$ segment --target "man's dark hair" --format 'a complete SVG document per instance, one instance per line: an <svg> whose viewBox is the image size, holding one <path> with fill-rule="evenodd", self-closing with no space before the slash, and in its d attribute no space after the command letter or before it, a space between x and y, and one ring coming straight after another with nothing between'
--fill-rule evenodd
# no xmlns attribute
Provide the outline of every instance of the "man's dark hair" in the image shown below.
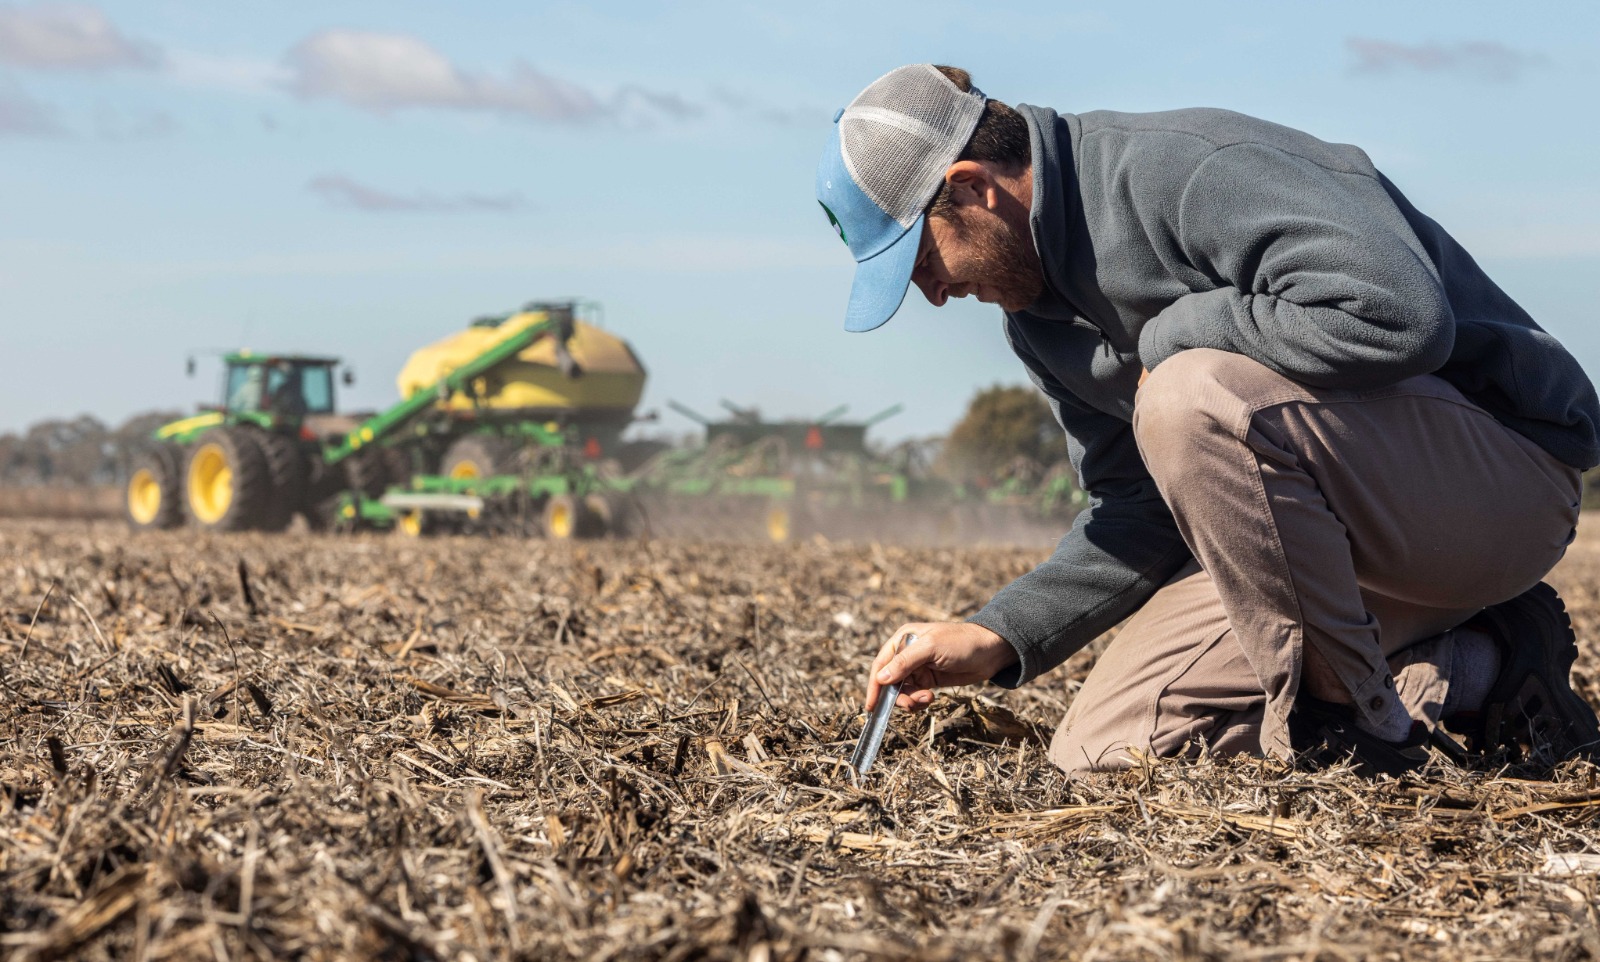
<svg viewBox="0 0 1600 962"><path fill-rule="evenodd" d="M1031 162L1031 145L1027 124L1020 114L1007 104L991 99L986 102L984 111L970 140L957 159L993 162L1003 166L1008 173L1014 173ZM930 216L952 217L955 207L950 195L950 186L946 183L941 186L928 211ZM973 89L969 71L956 67L937 65L937 70L965 93Z"/></svg>

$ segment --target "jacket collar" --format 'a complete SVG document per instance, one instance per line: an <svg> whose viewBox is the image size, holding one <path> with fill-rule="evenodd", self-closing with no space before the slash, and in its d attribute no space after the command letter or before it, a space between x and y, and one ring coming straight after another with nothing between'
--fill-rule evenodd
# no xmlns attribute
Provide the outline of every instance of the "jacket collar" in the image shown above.
<svg viewBox="0 0 1600 962"><path fill-rule="evenodd" d="M1068 320L1080 314L1065 295L1071 286L1068 281L1069 228L1079 202L1069 125L1053 109L1021 104L1016 109L1028 125L1032 158L1033 192L1030 214L1031 234L1044 271L1045 285L1038 300L1026 312L1047 319Z"/></svg>

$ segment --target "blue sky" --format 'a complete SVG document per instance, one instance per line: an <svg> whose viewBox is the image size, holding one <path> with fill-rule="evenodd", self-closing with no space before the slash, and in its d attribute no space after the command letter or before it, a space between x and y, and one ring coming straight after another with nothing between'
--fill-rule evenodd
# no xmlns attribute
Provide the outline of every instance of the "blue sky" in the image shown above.
<svg viewBox="0 0 1600 962"><path fill-rule="evenodd" d="M182 362L188 354L242 346L342 354L359 372L347 403L372 408L394 400L393 378L409 352L470 319L536 298L577 295L604 303L607 326L629 339L652 372L645 407L663 408L663 427L691 427L663 407L669 397L710 412L723 397L778 415L812 415L845 402L861 417L900 401L908 411L883 426L886 437L944 431L979 386L1024 379L1001 339L997 309L961 301L936 312L914 293L892 324L867 336L840 330L852 264L812 199L812 174L834 110L882 73L904 62L964 65L991 97L1073 111L1219 105L1362 146L1416 204L1456 234L1500 282L1595 372L1600 362L1591 279L1600 276L1600 106L1600 6L1550 3L1032 3L997 10L968 3L421 3L218 4L184 0L65 5L0 4L0 431L82 411L115 421L137 411L211 399L214 368L186 381Z"/></svg>

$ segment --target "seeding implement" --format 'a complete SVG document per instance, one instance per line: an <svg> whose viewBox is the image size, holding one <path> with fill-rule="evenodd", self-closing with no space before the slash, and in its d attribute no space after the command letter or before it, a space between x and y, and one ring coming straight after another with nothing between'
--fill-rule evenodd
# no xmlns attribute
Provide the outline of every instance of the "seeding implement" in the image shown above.
<svg viewBox="0 0 1600 962"><path fill-rule="evenodd" d="M671 407L704 427L704 442L691 448L659 448L648 460L629 456L647 442L621 442L642 394L646 371L625 341L580 318L578 302L532 303L518 312L476 320L465 329L415 352L399 374L400 401L372 416L337 415L334 402L337 357L242 352L226 355L222 403L160 428L133 464L124 505L135 528L167 528L186 523L210 530L281 530L298 514L313 528L393 530L406 535L468 530L530 534L559 539L645 531L655 534L782 542L813 536L922 542L1015 540L1064 523L1082 500L1066 470L1022 466L981 485L962 487L941 480L912 442L885 453L867 443L867 430L901 410L899 404L862 421L846 422L842 406L811 420L772 421L725 401L730 417L715 421L673 402Z"/></svg>

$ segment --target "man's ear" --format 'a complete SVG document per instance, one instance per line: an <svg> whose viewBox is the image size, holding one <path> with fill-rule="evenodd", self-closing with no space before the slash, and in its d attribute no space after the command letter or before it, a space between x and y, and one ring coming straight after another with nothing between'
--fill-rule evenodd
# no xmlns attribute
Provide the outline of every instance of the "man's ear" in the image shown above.
<svg viewBox="0 0 1600 962"><path fill-rule="evenodd" d="M981 163L971 160L963 160L951 165L946 171L945 180L950 189L950 197L958 206L975 204L984 207L992 207L992 198L996 185L988 169Z"/></svg>

